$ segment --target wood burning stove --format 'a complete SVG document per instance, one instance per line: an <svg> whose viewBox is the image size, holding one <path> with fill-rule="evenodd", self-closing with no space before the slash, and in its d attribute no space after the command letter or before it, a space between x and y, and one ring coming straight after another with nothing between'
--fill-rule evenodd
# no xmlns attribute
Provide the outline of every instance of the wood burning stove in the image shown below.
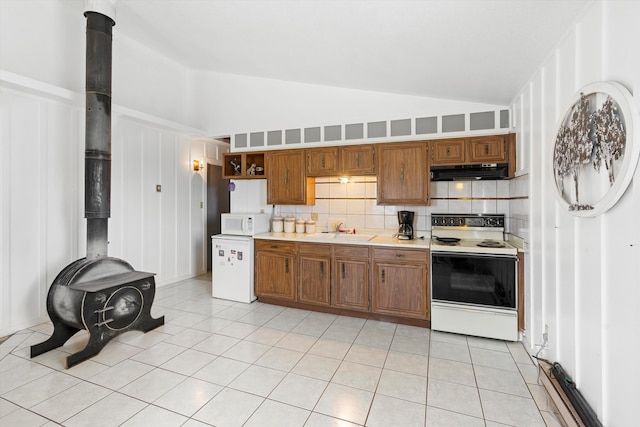
<svg viewBox="0 0 640 427"><path fill-rule="evenodd" d="M110 213L111 140L111 89L112 29L114 22L110 17L102 13L87 10L86 57L85 195L85 216L87 220L87 256L70 264L60 272L50 287L47 299L47 312L54 326L54 332L48 340L31 347L31 358L61 346L76 333L83 329L89 331L89 339L84 349L67 357L67 368L77 364L99 353L113 337L131 330L148 331L164 324L164 316L154 319L150 313L155 293L154 273L137 271L125 261L107 256L108 236L108 220Z"/></svg>

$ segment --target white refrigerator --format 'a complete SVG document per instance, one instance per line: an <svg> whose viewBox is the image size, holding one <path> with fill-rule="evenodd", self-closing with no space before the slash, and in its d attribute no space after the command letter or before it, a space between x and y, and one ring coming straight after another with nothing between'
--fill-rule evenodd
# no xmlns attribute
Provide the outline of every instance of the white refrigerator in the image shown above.
<svg viewBox="0 0 640 427"><path fill-rule="evenodd" d="M254 249L253 236L240 236L221 234L212 236L212 297L245 303L250 303L256 299L254 288Z"/></svg>

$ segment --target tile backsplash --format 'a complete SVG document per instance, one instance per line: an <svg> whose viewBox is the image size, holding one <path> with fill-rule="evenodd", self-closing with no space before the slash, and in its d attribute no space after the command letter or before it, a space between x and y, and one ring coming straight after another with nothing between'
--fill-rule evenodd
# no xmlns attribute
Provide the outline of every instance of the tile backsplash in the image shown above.
<svg viewBox="0 0 640 427"><path fill-rule="evenodd" d="M408 210L416 212L415 225L417 232L430 230L431 213L504 213L507 217L507 231L517 235L528 240L528 175L509 180L493 181L465 181L431 182L431 204L427 206L382 206L376 204L377 177L351 177L349 183L341 183L337 177L316 178L316 201L314 206L291 206L281 205L276 207L276 213L285 216L292 216L309 219L314 212L318 215L317 228L322 231L326 230L329 224L337 220L344 223L348 228L383 229L392 233L398 230L397 210Z"/></svg>

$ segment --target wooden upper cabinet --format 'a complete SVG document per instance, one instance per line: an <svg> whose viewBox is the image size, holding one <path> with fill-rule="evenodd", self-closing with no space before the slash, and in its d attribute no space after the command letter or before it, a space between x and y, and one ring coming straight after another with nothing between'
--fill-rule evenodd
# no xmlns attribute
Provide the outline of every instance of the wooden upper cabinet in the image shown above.
<svg viewBox="0 0 640 427"><path fill-rule="evenodd" d="M375 174L375 148L371 145L356 145L352 146L312 148L306 150L306 166L307 176L333 176L346 175L350 176L365 175L371 175Z"/></svg>
<svg viewBox="0 0 640 427"><path fill-rule="evenodd" d="M431 161L431 165L453 165L464 164L466 160L466 143L465 139L446 139L444 140L438 140L431 143L432 156Z"/></svg>
<svg viewBox="0 0 640 427"><path fill-rule="evenodd" d="M507 156L506 143L505 139L503 135L497 135L493 136L487 136L468 139L469 155L469 161L473 163L506 163L508 160Z"/></svg>
<svg viewBox="0 0 640 427"><path fill-rule="evenodd" d="M355 176L356 175L371 175L375 174L375 148L371 145L355 145L353 146L349 146L341 147L340 171L342 174Z"/></svg>
<svg viewBox="0 0 640 427"><path fill-rule="evenodd" d="M326 148L314 148L306 150L307 161L306 163L308 176L336 176L339 172L339 147L328 147Z"/></svg>
<svg viewBox="0 0 640 427"><path fill-rule="evenodd" d="M425 205L429 203L429 166L427 156L427 144L423 142L415 142L411 143L401 143L379 144L377 154L378 163L377 178L377 203L383 205Z"/></svg>
<svg viewBox="0 0 640 427"><path fill-rule="evenodd" d="M303 150L282 150L284 151L267 152L266 157L267 185L267 204L292 205L310 205L315 203L315 179L306 176L305 157Z"/></svg>

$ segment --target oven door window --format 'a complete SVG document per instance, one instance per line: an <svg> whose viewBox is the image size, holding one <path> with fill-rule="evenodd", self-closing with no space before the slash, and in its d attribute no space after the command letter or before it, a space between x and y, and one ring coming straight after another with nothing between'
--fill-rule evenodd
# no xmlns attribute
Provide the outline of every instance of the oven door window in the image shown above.
<svg viewBox="0 0 640 427"><path fill-rule="evenodd" d="M431 271L432 289L432 299L437 300L458 303L466 303L493 307L516 308L516 259L512 257L494 256L484 256L465 254L454 254L432 253L432 267Z"/></svg>

